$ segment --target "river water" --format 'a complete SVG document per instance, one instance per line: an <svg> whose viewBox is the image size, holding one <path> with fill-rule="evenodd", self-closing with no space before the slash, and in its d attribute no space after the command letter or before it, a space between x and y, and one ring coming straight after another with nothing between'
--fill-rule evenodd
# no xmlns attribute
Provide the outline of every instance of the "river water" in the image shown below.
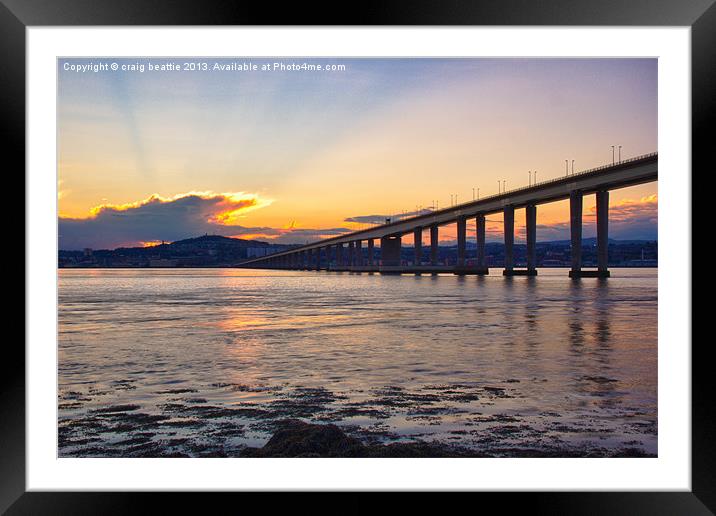
<svg viewBox="0 0 716 516"><path fill-rule="evenodd" d="M496 268L487 277L424 276L220 269L59 270L58 423L59 456L240 456L245 446L262 447L281 420L295 418L314 423L334 423L366 444L425 441L496 456L640 456L657 454L657 269L612 269L612 279L569 280L565 269L541 269L537 278L504 278Z"/></svg>

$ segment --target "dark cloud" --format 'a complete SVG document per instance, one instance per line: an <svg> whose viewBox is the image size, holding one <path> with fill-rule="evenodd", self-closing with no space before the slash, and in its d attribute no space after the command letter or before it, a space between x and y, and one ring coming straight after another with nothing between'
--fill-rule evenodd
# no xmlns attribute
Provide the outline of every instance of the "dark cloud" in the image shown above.
<svg viewBox="0 0 716 516"><path fill-rule="evenodd" d="M142 242L173 241L205 234L268 240L278 243L302 243L350 232L349 228L332 228L328 229L251 227L235 223L245 212L271 204L257 197L241 194L190 193L167 199L155 196L137 203L125 205L105 205L95 208L88 219L60 217L58 222L59 242L60 249L71 250L89 247L94 249L142 245Z"/></svg>

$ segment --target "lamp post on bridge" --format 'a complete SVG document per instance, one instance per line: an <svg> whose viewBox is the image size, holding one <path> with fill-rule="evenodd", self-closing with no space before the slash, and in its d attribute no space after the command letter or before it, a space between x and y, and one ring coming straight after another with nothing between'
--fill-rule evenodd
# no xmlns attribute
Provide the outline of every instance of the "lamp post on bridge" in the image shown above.
<svg viewBox="0 0 716 516"><path fill-rule="evenodd" d="M571 172L573 176L574 174L574 161L576 160L572 159L572 167Z"/></svg>
<svg viewBox="0 0 716 516"><path fill-rule="evenodd" d="M612 148L613 161L612 163L614 166L615 162L615 146L613 145L611 146Z"/></svg>
<svg viewBox="0 0 716 516"><path fill-rule="evenodd" d="M620 144L618 147L618 162L621 162L621 150L622 146Z"/></svg>

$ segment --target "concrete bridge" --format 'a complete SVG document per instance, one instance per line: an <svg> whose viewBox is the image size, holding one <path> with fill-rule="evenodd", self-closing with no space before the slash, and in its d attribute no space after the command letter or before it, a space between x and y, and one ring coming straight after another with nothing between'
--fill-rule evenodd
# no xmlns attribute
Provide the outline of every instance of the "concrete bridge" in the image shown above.
<svg viewBox="0 0 716 516"><path fill-rule="evenodd" d="M621 161L615 164L584 171L439 210L312 243L286 251L242 262L238 267L304 270L320 270L393 273L424 273L487 274L488 269L485 264L485 221L487 215L502 212L504 219L504 240L505 248L504 275L536 275L536 239L537 205L570 199L571 264L570 277L608 277L608 211L610 190L656 181L658 173L658 152ZM597 270L583 270L581 257L583 196L595 193L597 213ZM438 265L438 239L440 226L457 224L458 257L456 266ZM526 209L527 265L525 269L514 268L514 214L517 209ZM477 257L474 266L466 266L467 219L476 218ZM413 233L415 243L413 264L406 266L401 264L401 237ZM422 239L423 231L429 231L430 243L429 261L423 261ZM374 240L380 240L380 257L375 261ZM368 254L363 253L365 241Z"/></svg>

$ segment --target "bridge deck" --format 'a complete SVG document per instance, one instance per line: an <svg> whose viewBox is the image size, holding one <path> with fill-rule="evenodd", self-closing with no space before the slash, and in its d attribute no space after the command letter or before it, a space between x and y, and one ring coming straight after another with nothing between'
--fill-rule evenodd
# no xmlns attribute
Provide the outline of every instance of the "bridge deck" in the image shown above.
<svg viewBox="0 0 716 516"><path fill-rule="evenodd" d="M538 183L530 186L517 189L421 215L327 239L263 257L242 262L241 266L249 266L263 262L267 259L291 255L301 251L306 251L363 240L373 240L391 236L399 236L411 233L418 228L426 229L432 226L439 226L453 223L460 218L468 218L500 212L507 207L519 208L567 199L571 193L577 191L584 195L603 190L611 190L656 181L658 174L658 153L653 153L609 165Z"/></svg>

